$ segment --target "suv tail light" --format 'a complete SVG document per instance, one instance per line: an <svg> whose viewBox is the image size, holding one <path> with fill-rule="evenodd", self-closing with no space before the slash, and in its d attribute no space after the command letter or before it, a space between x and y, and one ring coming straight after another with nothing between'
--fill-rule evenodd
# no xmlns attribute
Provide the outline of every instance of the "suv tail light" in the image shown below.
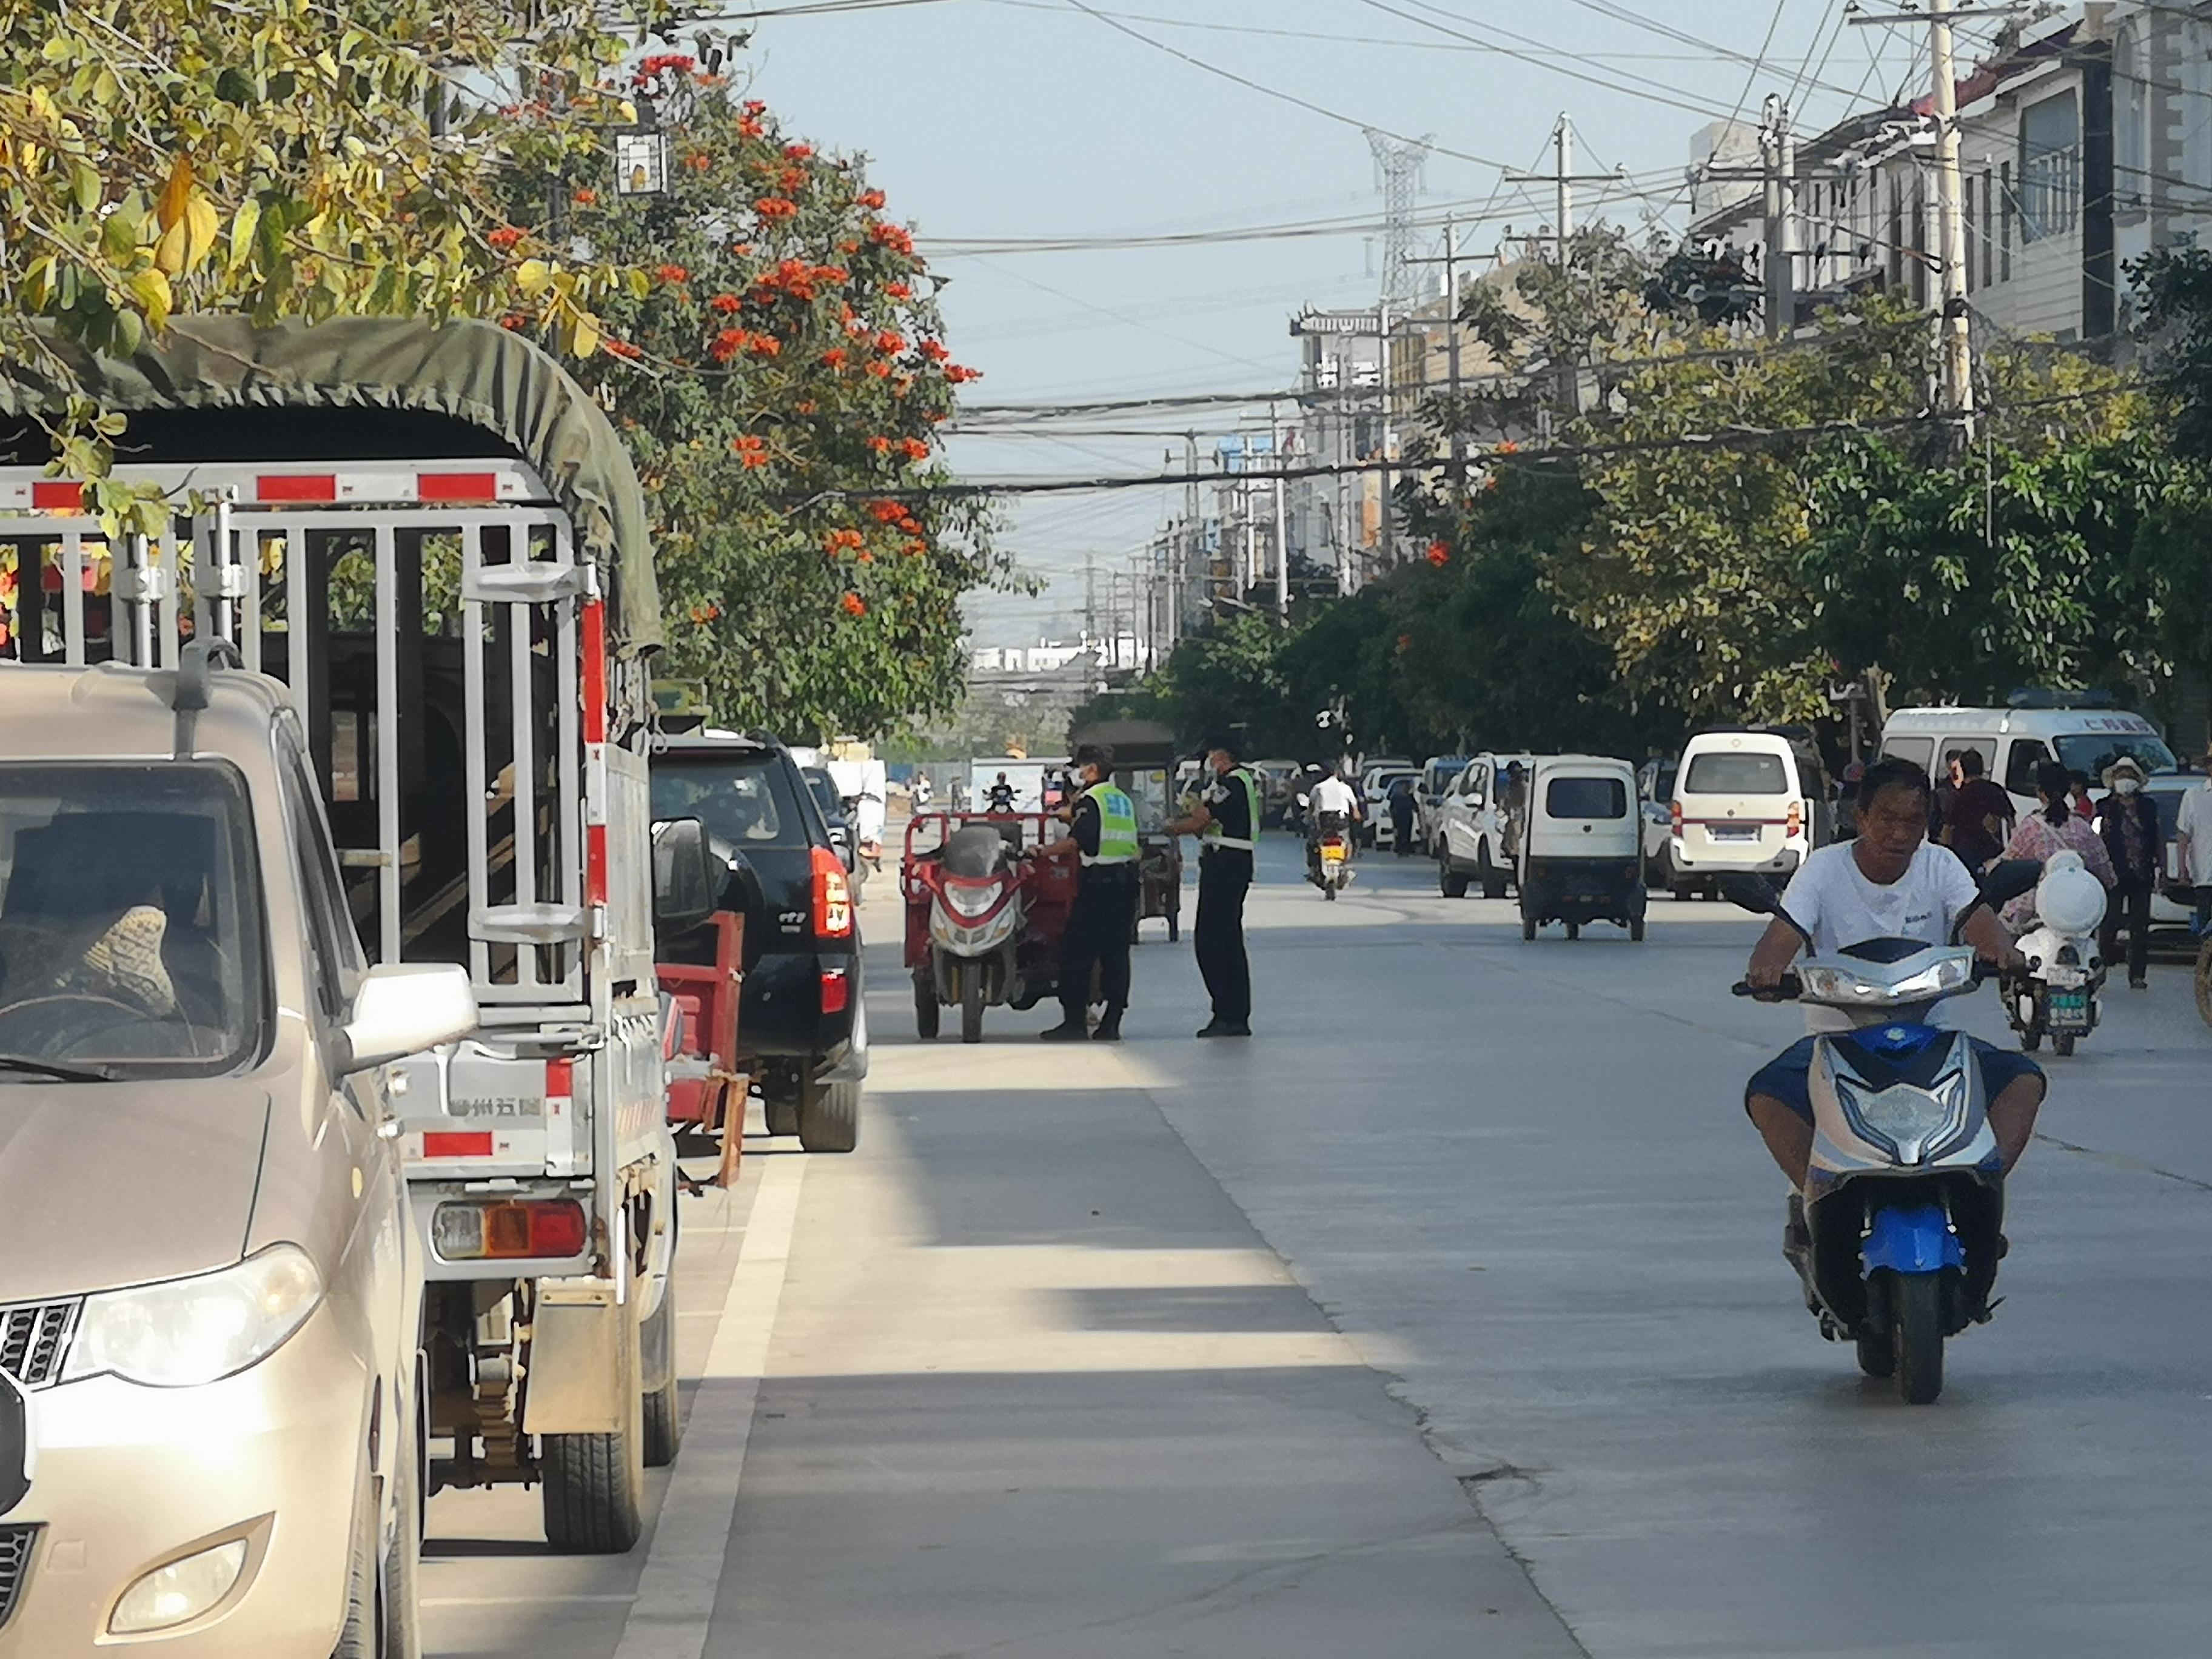
<svg viewBox="0 0 2212 1659"><path fill-rule="evenodd" d="M441 1259L450 1261L489 1259L560 1259L580 1255L588 1234L582 1205L573 1200L443 1203L437 1207L433 1220L432 1243Z"/></svg>
<svg viewBox="0 0 2212 1659"><path fill-rule="evenodd" d="M831 849L817 847L811 849L813 930L818 939L848 939L853 932L854 919L849 877L840 858Z"/></svg>
<svg viewBox="0 0 2212 1659"><path fill-rule="evenodd" d="M850 998L850 983L847 969L841 968L822 969L819 975L820 991L820 1010L824 1015L843 1012L848 1006Z"/></svg>
<svg viewBox="0 0 2212 1659"><path fill-rule="evenodd" d="M1681 803L1677 799L1670 803L1669 811L1670 833L1676 836L1681 836L1684 830L1684 815Z"/></svg>
<svg viewBox="0 0 2212 1659"><path fill-rule="evenodd" d="M1789 805L1786 821L1786 835L1793 840L1802 834L1804 824L1803 805L1802 801L1792 800Z"/></svg>

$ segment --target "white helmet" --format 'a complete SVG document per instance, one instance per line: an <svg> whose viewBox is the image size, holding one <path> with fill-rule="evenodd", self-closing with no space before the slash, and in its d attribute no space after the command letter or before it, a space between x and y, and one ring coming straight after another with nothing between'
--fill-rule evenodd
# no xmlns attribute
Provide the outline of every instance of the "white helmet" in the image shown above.
<svg viewBox="0 0 2212 1659"><path fill-rule="evenodd" d="M2087 870L2080 854L2068 849L2052 854L2046 861L2034 896L2037 914L2044 925L2063 933L2079 935L2094 932L2104 920L2107 902L2104 884Z"/></svg>

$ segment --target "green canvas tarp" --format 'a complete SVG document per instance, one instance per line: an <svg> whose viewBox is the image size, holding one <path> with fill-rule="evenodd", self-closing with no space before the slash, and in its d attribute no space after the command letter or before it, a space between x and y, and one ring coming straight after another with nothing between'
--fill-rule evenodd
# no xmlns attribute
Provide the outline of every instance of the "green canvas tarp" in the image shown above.
<svg viewBox="0 0 2212 1659"><path fill-rule="evenodd" d="M628 450L597 403L551 356L519 335L489 323L466 319L437 325L406 319L341 319L314 325L281 323L262 330L233 316L193 315L173 319L164 337L124 361L59 344L86 393L121 411L360 408L439 414L483 429L535 470L569 517L580 544L610 578L612 637L624 652L651 650L663 641L650 536L641 489ZM0 412L22 417L58 408L66 393L37 364L0 363Z"/></svg>

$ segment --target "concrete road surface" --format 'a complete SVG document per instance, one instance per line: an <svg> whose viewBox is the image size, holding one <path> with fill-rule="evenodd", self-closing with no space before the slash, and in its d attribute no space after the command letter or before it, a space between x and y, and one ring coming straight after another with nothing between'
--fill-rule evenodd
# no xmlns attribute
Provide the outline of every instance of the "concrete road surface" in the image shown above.
<svg viewBox="0 0 2212 1659"><path fill-rule="evenodd" d="M531 1494L445 1494L433 1503L425 1585L430 1652L648 1659L867 1659L928 1656L1913 1656L1917 1659L2198 1656L2212 1647L2204 1494L2212 1469L2212 1134L2204 1074L2212 1048L2179 966L2154 965L2150 992L2111 995L2107 1025L2054 1072L2044 1135L2014 1181L1998 1319L1954 1343L1944 1400L1908 1409L1816 1334L1778 1252L1782 1186L1741 1115L1741 1079L1797 1031L1796 1015L1726 996L1758 923L1717 905L1655 898L1644 945L1604 926L1523 944L1510 904L1441 899L1428 865L1370 854L1336 905L1297 883L1293 848L1273 842L1249 908L1260 1035L1249 1043L1190 1041L1206 1011L1189 954L1147 924L1127 1043L1069 1050L1033 1042L1052 1013L993 1010L984 1045L915 1044L887 883L870 912L876 1067L862 1151L832 1159L753 1137L738 1192L687 1200L679 1283L690 1437L641 1551L612 1562L547 1556ZM2002 1036L1986 991L1969 1023Z"/></svg>

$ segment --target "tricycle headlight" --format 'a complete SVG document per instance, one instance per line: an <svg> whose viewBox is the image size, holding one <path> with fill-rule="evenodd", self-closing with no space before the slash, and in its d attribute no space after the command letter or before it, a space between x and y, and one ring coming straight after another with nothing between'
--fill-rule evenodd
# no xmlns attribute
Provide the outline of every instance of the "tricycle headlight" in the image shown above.
<svg viewBox="0 0 2212 1659"><path fill-rule="evenodd" d="M211 1382L247 1369L276 1351L311 1315L323 1293L319 1273L307 1255L294 1244L277 1244L220 1272L87 1297L64 1372L64 1381L110 1373L149 1387L187 1387Z"/></svg>

